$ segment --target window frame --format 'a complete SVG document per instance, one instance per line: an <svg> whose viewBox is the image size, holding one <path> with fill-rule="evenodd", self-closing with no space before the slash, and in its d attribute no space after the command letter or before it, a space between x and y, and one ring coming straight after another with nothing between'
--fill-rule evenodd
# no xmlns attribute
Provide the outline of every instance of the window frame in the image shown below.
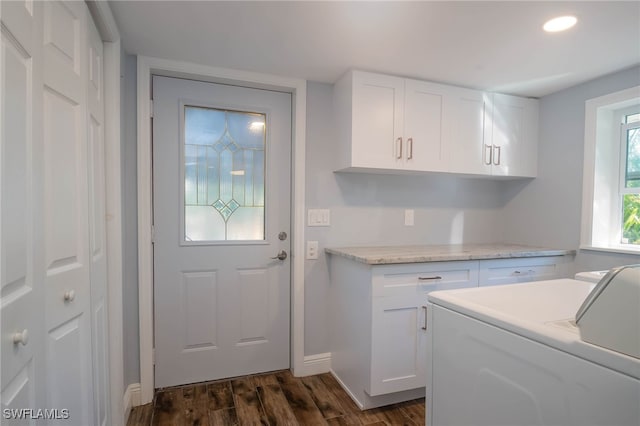
<svg viewBox="0 0 640 426"><path fill-rule="evenodd" d="M620 110L620 122L618 139L620 142L620 153L618 169L619 175L617 198L617 210L618 214L616 218L617 233L616 240L621 246L640 250L640 244L632 244L622 242L623 238L624 212L623 207L623 196L630 194L640 194L640 187L635 187L627 188L626 183L628 159L628 130L635 129L640 129L640 121L629 123L625 122L628 115L640 114L640 105L634 105L634 106Z"/></svg>
<svg viewBox="0 0 640 426"><path fill-rule="evenodd" d="M626 137L624 147L622 141L622 124L625 116L640 111L640 85L631 88L589 100L585 104L585 140L583 180L582 215L580 249L635 254L640 254L640 245L622 244L622 193L624 173L626 169Z"/></svg>

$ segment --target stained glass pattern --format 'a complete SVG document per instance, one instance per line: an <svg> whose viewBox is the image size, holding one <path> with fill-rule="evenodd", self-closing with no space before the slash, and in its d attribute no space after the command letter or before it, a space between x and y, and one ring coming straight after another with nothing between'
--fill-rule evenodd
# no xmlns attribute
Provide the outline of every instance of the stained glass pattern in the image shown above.
<svg viewBox="0 0 640 426"><path fill-rule="evenodd" d="M184 181L185 241L264 240L264 175L266 120L265 114L198 107L185 106Z"/></svg>

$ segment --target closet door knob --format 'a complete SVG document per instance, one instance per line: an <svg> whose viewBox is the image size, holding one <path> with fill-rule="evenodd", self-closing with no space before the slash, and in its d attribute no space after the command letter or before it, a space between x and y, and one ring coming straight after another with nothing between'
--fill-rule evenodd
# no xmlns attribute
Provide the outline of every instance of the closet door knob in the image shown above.
<svg viewBox="0 0 640 426"><path fill-rule="evenodd" d="M67 302L72 302L75 298L75 291L73 290L69 290L64 293L64 301Z"/></svg>
<svg viewBox="0 0 640 426"><path fill-rule="evenodd" d="M16 345L20 343L24 346L26 346L28 342L28 331L29 330L25 329L21 332L17 332L13 334L13 341L14 345Z"/></svg>

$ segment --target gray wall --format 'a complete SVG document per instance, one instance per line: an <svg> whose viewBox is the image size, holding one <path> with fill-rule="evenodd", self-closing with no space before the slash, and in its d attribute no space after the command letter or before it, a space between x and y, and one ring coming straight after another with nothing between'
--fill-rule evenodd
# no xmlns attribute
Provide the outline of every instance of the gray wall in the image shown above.
<svg viewBox="0 0 640 426"><path fill-rule="evenodd" d="M125 71L122 83L122 99L121 122L123 132L121 151L123 176L122 180L123 214L123 328L124 365L124 380L125 386L134 383L139 383L140 379L139 348L138 305L137 225L137 130L136 69L137 65L136 56L126 55L123 61Z"/></svg>
<svg viewBox="0 0 640 426"><path fill-rule="evenodd" d="M578 248L580 239L585 113L585 100L640 85L640 66L604 76L588 82L544 97L540 101L540 126L539 165L538 177L532 181L516 183L506 186L503 219L506 240L511 242L567 248ZM640 256L588 251L580 251L576 257L574 271L605 269L618 265L640 262Z"/></svg>
<svg viewBox="0 0 640 426"><path fill-rule="evenodd" d="M407 176L334 173L337 163L334 155L336 151L332 113L331 85L309 82L307 97L306 185L306 208L327 208L331 210L331 227L306 227L306 239L320 241L320 259L305 261L305 355L328 352L326 301L329 276L324 248L330 246L377 244L438 244L503 241L563 248L577 248L579 244L584 128L584 100L639 84L640 67L598 79L541 99L539 177L533 180L504 182L439 175ZM123 191L125 215L124 296L125 384L139 382L136 214L136 112L135 57L127 56L126 65L123 119L124 186ZM576 257L575 270L590 270L608 268L620 264L638 262L638 256L630 256L582 252ZM404 209L415 209L415 227L404 227Z"/></svg>

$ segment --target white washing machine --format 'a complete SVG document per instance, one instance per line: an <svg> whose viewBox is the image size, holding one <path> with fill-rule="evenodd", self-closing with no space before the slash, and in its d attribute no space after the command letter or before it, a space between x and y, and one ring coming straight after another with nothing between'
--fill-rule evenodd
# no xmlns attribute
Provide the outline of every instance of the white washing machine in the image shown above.
<svg viewBox="0 0 640 426"><path fill-rule="evenodd" d="M591 300L588 307L582 306L601 291L590 282L570 279L562 279L515 285L435 292L429 295L430 340L428 346L427 425L525 426L540 425L640 425L640 354L633 356L584 341L575 320L577 312L598 304ZM618 317L636 323L624 329L625 333L640 333L640 311L632 306L631 311ZM635 285L637 274L631 281L630 294L636 294L640 302L640 281Z"/></svg>

